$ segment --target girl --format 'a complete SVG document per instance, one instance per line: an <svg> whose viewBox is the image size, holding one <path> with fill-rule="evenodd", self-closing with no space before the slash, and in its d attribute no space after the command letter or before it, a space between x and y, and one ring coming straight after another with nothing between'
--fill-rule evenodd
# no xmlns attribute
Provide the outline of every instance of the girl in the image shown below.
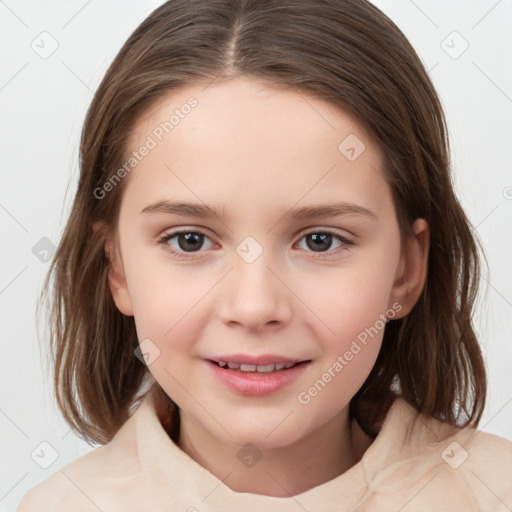
<svg viewBox="0 0 512 512"><path fill-rule="evenodd" d="M512 443L476 430L485 405L486 383L482 356L471 322L479 275L478 244L451 186L445 119L438 98L416 53L399 29L380 11L367 1L170 0L154 11L131 36L110 66L90 106L81 141L81 174L73 208L47 280L53 279L52 340L57 401L67 421L83 438L103 445L63 468L26 494L18 511L230 511L511 510Z"/></svg>

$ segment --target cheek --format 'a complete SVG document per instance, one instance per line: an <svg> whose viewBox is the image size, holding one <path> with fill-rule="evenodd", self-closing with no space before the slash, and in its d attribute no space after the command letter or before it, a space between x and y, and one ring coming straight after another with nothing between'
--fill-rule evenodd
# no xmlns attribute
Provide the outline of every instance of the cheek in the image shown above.
<svg viewBox="0 0 512 512"><path fill-rule="evenodd" d="M320 314L322 322L330 328L321 330L326 334L316 336L317 344L321 345L322 359L315 376L322 383L328 384L329 390L322 394L325 400L332 400L333 404L342 405L353 396L362 384L371 370L379 353L385 326L386 303L384 294L378 292L375 284L365 286L359 281L346 279L341 286L332 288L335 293L328 299L317 297L311 297L313 302L317 300L315 307Z"/></svg>
<svg viewBox="0 0 512 512"><path fill-rule="evenodd" d="M134 257L128 270L131 280L129 284L137 334L142 350L147 349L154 355L148 368L154 378L177 403L186 404L188 399L182 383L189 382L190 373L194 365L194 356L197 351L196 341L201 338L201 332L205 329L206 315L204 309L206 303L204 299L213 284L212 278L201 273L187 272L155 261L151 264L139 265Z"/></svg>
<svg viewBox="0 0 512 512"><path fill-rule="evenodd" d="M133 253L126 261L125 267L134 314L137 331L140 340L147 338L154 340L164 351L172 345L174 351L187 345L187 339L192 339L195 333L200 331L201 320L204 316L205 299L217 280L212 273L195 271L190 267L180 267L166 261L164 257L155 258L150 262L146 254Z"/></svg>
<svg viewBox="0 0 512 512"><path fill-rule="evenodd" d="M302 389L302 404L311 403L317 415L327 414L346 404L363 384L374 365L380 349L386 324L386 315L393 319L396 312L388 307L399 252L396 244L380 245L380 250L368 253L356 263L321 274L303 284L302 293L307 299L306 303L321 321L316 323L323 326L316 336L317 343L321 345L322 361L306 389Z"/></svg>
<svg viewBox="0 0 512 512"><path fill-rule="evenodd" d="M364 263L334 271L326 272L323 276L319 275L303 283L301 295L305 297L304 301L325 327L326 334L330 334L331 341L329 345L339 348L358 337L360 333L375 326L382 328L381 316L386 314L393 281L393 268L389 265L369 265ZM330 336L323 336L328 340Z"/></svg>
<svg viewBox="0 0 512 512"><path fill-rule="evenodd" d="M384 279L380 272L370 271L352 272L340 272L337 279L326 280L325 287L330 293L320 293L318 287L308 286L308 304L321 319L322 329L317 334L315 342L321 346L322 357L320 363L305 385L298 391L297 400L309 413L313 427L321 424L347 404L363 384L373 367L379 353L386 324L385 314L389 314L387 307L390 287L388 279Z"/></svg>

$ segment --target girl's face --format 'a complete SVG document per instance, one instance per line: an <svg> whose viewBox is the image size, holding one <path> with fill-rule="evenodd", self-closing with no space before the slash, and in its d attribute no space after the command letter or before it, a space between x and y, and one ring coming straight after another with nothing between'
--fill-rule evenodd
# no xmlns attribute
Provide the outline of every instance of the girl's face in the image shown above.
<svg viewBox="0 0 512 512"><path fill-rule="evenodd" d="M381 345L386 318L402 318L412 307L421 278L421 251L415 241L400 251L400 236L390 189L383 177L381 153L354 120L330 104L294 90L274 87L256 79L238 78L226 83L189 87L174 93L145 114L132 133L126 157L136 164L125 179L115 244L106 244L113 263L109 277L114 300L122 313L134 316L139 339L150 372L180 408L182 417L225 443L240 446L248 442L267 448L287 445L346 415L348 404L373 367ZM244 364L240 369L222 368L212 360ZM422 223L415 223L415 232L426 231ZM280 368L285 363L300 363L292 368Z"/></svg>

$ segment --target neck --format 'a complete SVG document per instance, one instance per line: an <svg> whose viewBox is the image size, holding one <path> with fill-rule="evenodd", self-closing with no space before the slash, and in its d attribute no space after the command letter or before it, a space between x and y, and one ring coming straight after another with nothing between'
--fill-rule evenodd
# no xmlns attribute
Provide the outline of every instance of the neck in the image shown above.
<svg viewBox="0 0 512 512"><path fill-rule="evenodd" d="M244 455L247 454L247 465L241 463L240 454L241 447L223 443L186 414L180 410L180 429L178 446L194 460L213 474L234 491L279 497L289 497L299 494L331 480L345 472L358 462L371 441L349 422L348 405L329 421L296 442L289 445L263 450L246 448ZM252 465L250 456L262 457Z"/></svg>

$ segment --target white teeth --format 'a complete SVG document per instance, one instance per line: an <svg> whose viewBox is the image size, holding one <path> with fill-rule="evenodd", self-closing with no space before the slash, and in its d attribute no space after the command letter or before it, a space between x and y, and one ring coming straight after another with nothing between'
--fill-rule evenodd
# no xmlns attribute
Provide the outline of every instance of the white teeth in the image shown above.
<svg viewBox="0 0 512 512"><path fill-rule="evenodd" d="M252 372L256 370L256 365L241 364L240 366L240 370L243 371L250 371Z"/></svg>
<svg viewBox="0 0 512 512"><path fill-rule="evenodd" d="M260 365L256 367L257 371L262 373L266 372L270 372L274 370L275 368L275 364L271 363L272 364L264 365Z"/></svg>
<svg viewBox="0 0 512 512"><path fill-rule="evenodd" d="M286 363L272 363L265 365L260 365L242 364L222 361L218 361L218 365L223 368L227 368L232 369L239 370L243 372L253 372L264 373L271 372L275 370L277 371L290 368L296 364L292 362Z"/></svg>

